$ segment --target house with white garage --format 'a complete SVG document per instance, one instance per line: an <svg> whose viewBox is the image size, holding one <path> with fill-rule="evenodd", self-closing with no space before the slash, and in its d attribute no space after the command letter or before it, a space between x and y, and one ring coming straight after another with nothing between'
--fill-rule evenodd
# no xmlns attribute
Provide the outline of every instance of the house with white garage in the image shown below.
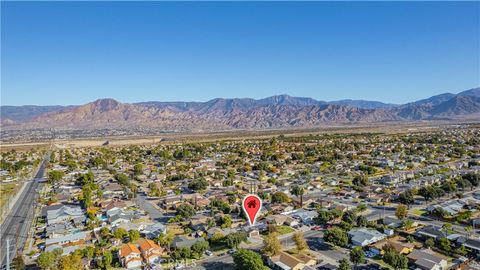
<svg viewBox="0 0 480 270"><path fill-rule="evenodd" d="M61 223L72 220L80 223L85 221L86 217L83 210L82 209L79 205L62 205L52 209L48 209L46 212L46 218L47 224L52 224Z"/></svg>

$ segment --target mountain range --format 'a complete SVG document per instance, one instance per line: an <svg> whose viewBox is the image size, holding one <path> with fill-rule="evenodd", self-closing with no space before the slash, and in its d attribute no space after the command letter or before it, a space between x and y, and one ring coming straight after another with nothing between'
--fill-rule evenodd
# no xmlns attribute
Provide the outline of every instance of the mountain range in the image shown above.
<svg viewBox="0 0 480 270"><path fill-rule="evenodd" d="M332 124L333 123L344 124L403 121L458 119L468 117L480 120L480 88L475 88L456 94L447 93L405 104L387 104L382 102L358 100L320 101L310 98L279 95L262 99L240 98L226 99L218 98L205 102L161 102L155 101L135 103L122 103L112 99L100 99L84 105L73 106L0 106L0 118L3 129L44 129L49 128L70 129L139 128L151 128L168 131L189 131L219 129L258 129L300 127L312 127Z"/></svg>

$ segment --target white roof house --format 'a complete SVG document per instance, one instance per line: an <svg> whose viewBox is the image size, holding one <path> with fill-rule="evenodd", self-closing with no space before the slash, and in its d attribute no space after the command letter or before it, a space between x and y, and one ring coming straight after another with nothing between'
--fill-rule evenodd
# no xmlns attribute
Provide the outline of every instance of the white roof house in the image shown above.
<svg viewBox="0 0 480 270"><path fill-rule="evenodd" d="M61 207L56 209L50 210L47 211L46 215L48 224L60 223L69 220L78 218L82 219L86 219L83 211L81 207L80 206L76 206L62 205Z"/></svg>
<svg viewBox="0 0 480 270"><path fill-rule="evenodd" d="M304 224L306 224L312 222L314 218L318 216L318 212L316 211L308 211L304 209L300 209L292 214L293 217L297 217L301 219Z"/></svg>
<svg viewBox="0 0 480 270"><path fill-rule="evenodd" d="M86 233L84 232L79 232L55 238L47 238L45 242L46 246L53 245L62 245L67 244L72 242L76 242L82 240L84 240L86 237Z"/></svg>
<svg viewBox="0 0 480 270"><path fill-rule="evenodd" d="M385 234L381 233L376 230L364 228L356 228L349 231L348 234L351 239L353 246L366 246L373 243L377 242L385 238L386 236Z"/></svg>

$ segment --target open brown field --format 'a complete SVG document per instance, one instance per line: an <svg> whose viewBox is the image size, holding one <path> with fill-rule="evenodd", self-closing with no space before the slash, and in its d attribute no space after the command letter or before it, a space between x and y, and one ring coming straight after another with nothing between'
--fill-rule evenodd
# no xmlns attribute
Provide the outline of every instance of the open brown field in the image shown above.
<svg viewBox="0 0 480 270"><path fill-rule="evenodd" d="M281 129L259 130L239 130L212 132L184 133L167 133L156 136L122 136L103 138L89 138L58 140L39 142L30 142L8 143L0 145L0 151L8 151L12 149L19 150L26 150L34 148L44 148L53 146L57 148L105 147L129 145L172 144L195 142L222 141L257 139L265 139L280 135L291 136L303 136L311 134L335 134L382 133L386 134L428 132L444 129L457 128L463 125L478 126L480 123L476 122L471 122L453 123L450 121L440 121L436 122L428 121L423 122L402 122L353 125L344 125L299 129ZM108 145L104 144L108 141Z"/></svg>

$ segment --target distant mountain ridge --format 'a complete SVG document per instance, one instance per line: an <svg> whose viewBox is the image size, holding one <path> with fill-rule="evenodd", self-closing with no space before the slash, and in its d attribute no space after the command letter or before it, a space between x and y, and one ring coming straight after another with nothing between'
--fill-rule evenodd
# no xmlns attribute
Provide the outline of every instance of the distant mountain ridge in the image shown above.
<svg viewBox="0 0 480 270"><path fill-rule="evenodd" d="M135 103L122 103L110 98L97 100L84 105L72 106L1 106L1 123L4 128L14 129L53 128L81 129L116 128L154 128L164 130L199 130L222 129L253 129L303 127L312 127L337 123L367 123L391 121L402 121L429 120L455 118L470 115L480 114L480 88L475 88L456 94L446 93L403 105L389 104L374 101L354 100L343 100L327 102L305 97L294 97L287 95L280 95L268 97L263 99L239 98L226 99L218 98L205 102L162 102L154 101Z"/></svg>

